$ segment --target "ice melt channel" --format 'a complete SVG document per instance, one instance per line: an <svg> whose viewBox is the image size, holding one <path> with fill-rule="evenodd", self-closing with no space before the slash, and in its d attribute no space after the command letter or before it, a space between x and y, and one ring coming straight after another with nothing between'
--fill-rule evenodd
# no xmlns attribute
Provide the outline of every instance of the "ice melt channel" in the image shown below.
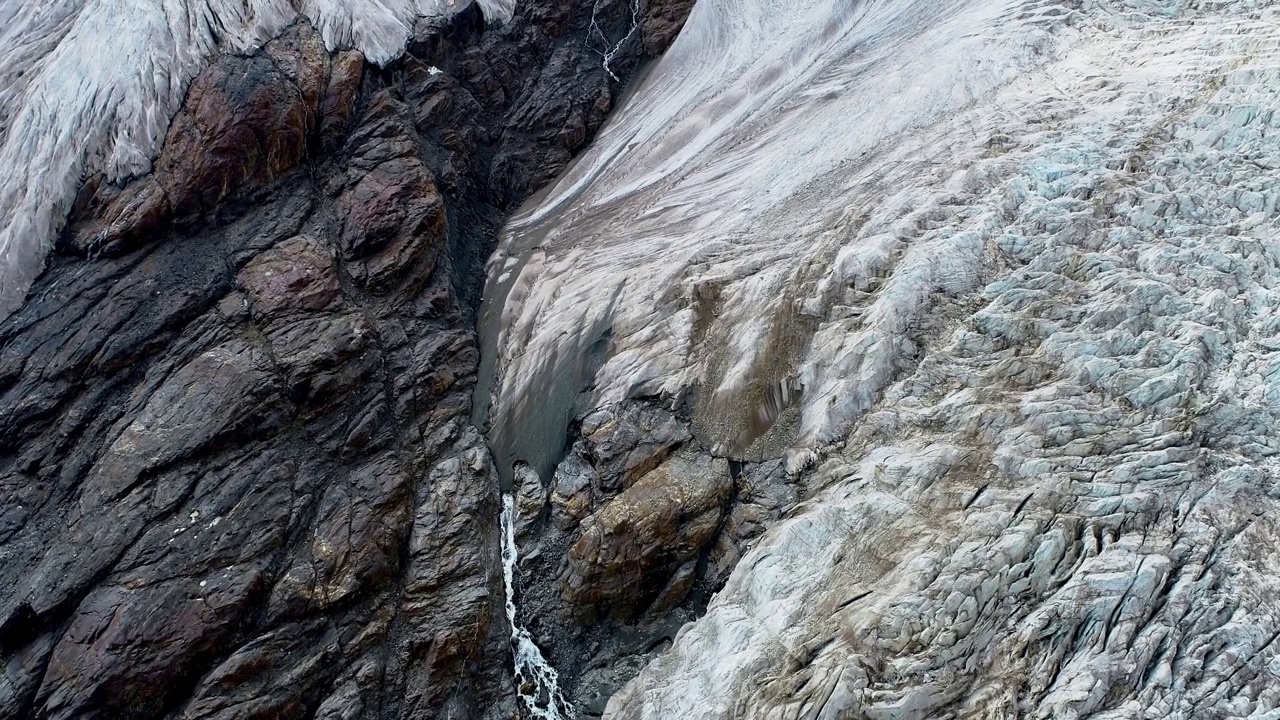
<svg viewBox="0 0 1280 720"><path fill-rule="evenodd" d="M515 598L515 579L518 557L514 528L514 503L511 495L504 493L502 514L503 536L502 554L506 600L506 612L512 635L512 646L517 693L523 706L530 716L542 720L570 720L576 716L573 706L564 698L559 688L557 671L547 662L528 631L517 622Z"/></svg>

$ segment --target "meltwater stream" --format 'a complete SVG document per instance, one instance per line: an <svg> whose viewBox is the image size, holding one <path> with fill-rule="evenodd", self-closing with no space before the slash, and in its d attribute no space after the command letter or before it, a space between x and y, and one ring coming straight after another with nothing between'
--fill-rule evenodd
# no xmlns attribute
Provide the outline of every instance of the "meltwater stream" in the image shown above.
<svg viewBox="0 0 1280 720"><path fill-rule="evenodd" d="M565 175L509 222L488 265L482 355L493 369L487 416L496 462L547 468L544 439L590 411L639 400L689 408L700 442L747 457L763 444L814 497L767 530L737 564L704 613L608 700L603 717L618 720L880 717L1275 717L1280 704L1280 561L1273 550L1280 542L1280 294L1280 2L1156 0L698 0L680 34Z"/></svg>
<svg viewBox="0 0 1280 720"><path fill-rule="evenodd" d="M576 715L573 707L563 696L558 685L558 673L546 660L526 629L518 624L516 614L514 580L518 557L514 528L514 503L511 495L504 493L502 514L503 534L502 554L506 600L506 614L511 628L516 686L521 703L531 717L543 720L569 720Z"/></svg>

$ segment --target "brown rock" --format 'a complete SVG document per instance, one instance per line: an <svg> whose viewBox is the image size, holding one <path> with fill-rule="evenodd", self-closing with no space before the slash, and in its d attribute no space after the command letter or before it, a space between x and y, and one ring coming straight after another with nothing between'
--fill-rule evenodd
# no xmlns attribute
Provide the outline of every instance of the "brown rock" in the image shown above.
<svg viewBox="0 0 1280 720"><path fill-rule="evenodd" d="M268 57L293 85L297 93L301 95L302 105L308 109L317 109L326 90L331 72L331 60L320 34L310 23L303 19L288 29L278 38L263 46L263 54Z"/></svg>
<svg viewBox="0 0 1280 720"><path fill-rule="evenodd" d="M587 455L600 478L601 489L609 493L628 487L665 460L672 451L690 439L692 434L672 413L647 405L628 404L617 411L598 411L584 419L582 429Z"/></svg>
<svg viewBox="0 0 1280 720"><path fill-rule="evenodd" d="M237 278L252 302L254 311L259 317L276 316L287 310L320 310L329 306L337 297L340 291L339 281L330 252L309 236L297 236L261 254L242 269Z"/></svg>
<svg viewBox="0 0 1280 720"><path fill-rule="evenodd" d="M225 55L198 76L189 89L182 109L173 120L152 174L122 187L98 186L93 211L71 234L70 244L85 252L121 252L177 220L192 220L214 209L222 200L243 187L264 185L293 167L304 157L315 122L322 84L328 71L328 56L314 28L302 22L268 44L263 53L251 56Z"/></svg>
<svg viewBox="0 0 1280 720"><path fill-rule="evenodd" d="M726 461L697 456L690 460L676 455L654 469L581 524L581 537L570 547L561 580L562 596L587 623L607 614L624 621L634 620L667 586L678 569L699 555L715 534L732 485ZM669 592L664 600L668 607L683 599L683 592Z"/></svg>
<svg viewBox="0 0 1280 720"><path fill-rule="evenodd" d="M353 150L362 163L370 167L337 197L336 204L341 224L338 238L340 251L353 278L362 285L375 289L385 289L412 267L419 278L429 275L436 262L447 230L444 203L431 174L418 156L411 140L413 130L397 115L404 107L383 95L372 106L365 121L374 127Z"/></svg>
<svg viewBox="0 0 1280 720"><path fill-rule="evenodd" d="M320 130L322 150L331 151L338 146L345 135L358 99L364 67L364 55L357 50L345 50L337 53L333 58L329 80L320 108Z"/></svg>
<svg viewBox="0 0 1280 720"><path fill-rule="evenodd" d="M652 55L658 54L671 44L683 26L696 0L646 0L642 9L641 36L645 53Z"/></svg>

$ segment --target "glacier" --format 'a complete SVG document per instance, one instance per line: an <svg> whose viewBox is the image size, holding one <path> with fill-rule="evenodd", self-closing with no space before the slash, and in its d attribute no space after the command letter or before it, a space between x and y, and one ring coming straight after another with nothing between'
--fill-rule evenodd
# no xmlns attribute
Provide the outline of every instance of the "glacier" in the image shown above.
<svg viewBox="0 0 1280 720"><path fill-rule="evenodd" d="M681 34L566 175L513 219L491 261L481 324L492 385L483 388L492 447L500 466L528 463L550 478L564 427L592 409L644 398L689 408L699 439L717 454L745 460L782 456L808 498L755 544L701 617L608 703L606 718L1280 718L1280 473L1280 243L1280 11L1272 2L1195 0L798 0L700 0Z"/></svg>
<svg viewBox="0 0 1280 720"><path fill-rule="evenodd" d="M469 0L132 0L56 0L48 3L10 0L0 4L0 178L0 319L15 309L42 268L52 242L64 226L79 189L87 178L100 174L110 184L147 174L191 80L218 52L249 53L303 16L318 29L329 49L354 48L380 66L401 55L418 18L445 18L472 4ZM515 0L476 0L482 11L493 22L510 19Z"/></svg>

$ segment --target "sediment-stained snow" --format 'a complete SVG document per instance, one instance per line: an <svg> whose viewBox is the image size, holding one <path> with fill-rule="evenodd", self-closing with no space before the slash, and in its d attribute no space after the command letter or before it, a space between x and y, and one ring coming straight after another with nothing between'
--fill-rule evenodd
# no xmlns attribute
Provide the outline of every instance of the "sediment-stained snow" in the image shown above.
<svg viewBox="0 0 1280 720"><path fill-rule="evenodd" d="M706 614L610 702L607 718L1270 717L1280 716L1280 497L1276 461L1280 407L1280 11L1270 2L964 0L957 2L700 0L680 38L569 174L512 223L491 265L486 317L499 322L491 419L496 450L528 461L518 435L565 402L594 407L635 396L690 397L703 438L728 453L767 453L784 446L811 498L745 556Z"/></svg>
<svg viewBox="0 0 1280 720"><path fill-rule="evenodd" d="M190 81L216 52L246 53L270 40L302 15L318 28L329 48L355 47L374 63L384 64L402 53L416 18L449 16L470 4L470 0L60 0L33 2L8 0L0 5L0 319L15 308L42 267L52 240L61 229L83 178L102 172L111 183L147 173ZM477 0L488 18L509 19L514 0Z"/></svg>
<svg viewBox="0 0 1280 720"><path fill-rule="evenodd" d="M880 304L865 309L860 330L823 349L841 365L793 362L791 357L830 308L851 302L838 296L847 264L895 265L908 246L894 236L894 222L966 169L967 155L1033 97L991 105L989 95L1052 60L1079 32L1051 6L1033 7L995 2L958 3L816 0L782 5L720 0L699 3L687 27L637 94L547 200L515 220L492 262L490 316L503 315L496 418L514 419L531 389L546 384L547 365L573 363L584 351L571 347L583 327L605 324L611 331L609 360L594 377L595 397L603 402L635 394L678 395L697 384L719 418L750 408L768 415L769 396L803 386L807 399L799 447L832 441L881 389L909 348L902 331L932 311L935 286L960 295L980 284L981 238L971 232L936 233L913 245ZM739 417L718 433L726 444L749 442L755 422ZM938 134L938 123L966 123ZM509 295L496 288L505 279L514 286ZM985 111L956 115L979 102ZM525 425L497 419L495 428Z"/></svg>

